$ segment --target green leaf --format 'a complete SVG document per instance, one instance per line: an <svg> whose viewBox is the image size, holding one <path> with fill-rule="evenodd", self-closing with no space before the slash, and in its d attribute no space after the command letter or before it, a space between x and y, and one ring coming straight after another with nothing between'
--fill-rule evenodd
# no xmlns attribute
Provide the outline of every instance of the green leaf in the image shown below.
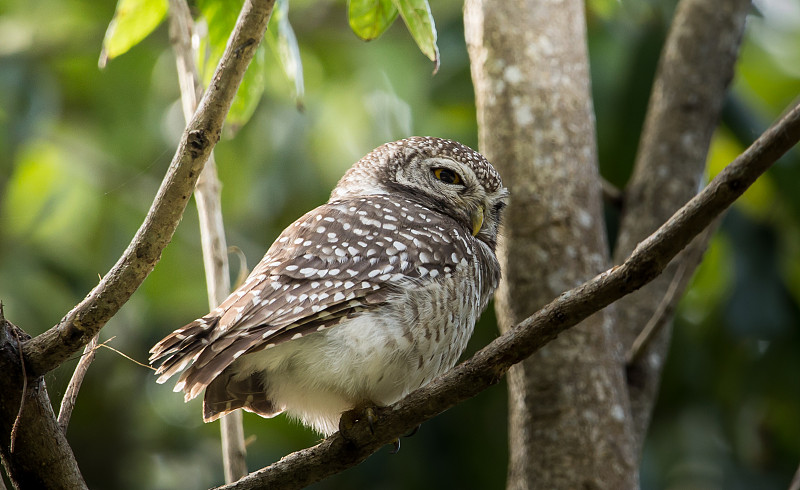
<svg viewBox="0 0 800 490"><path fill-rule="evenodd" d="M295 95L298 105L302 107L302 98L304 94L304 88L303 69L297 40L288 18L289 5L287 0L277 0L268 28L266 37L268 45L279 62L289 82L294 85Z"/></svg>
<svg viewBox="0 0 800 490"><path fill-rule="evenodd" d="M109 24L105 36L99 62L99 67L103 68L108 61L126 52L145 38L161 23L165 16L168 8L168 0L119 0L116 9L114 16Z"/></svg>
<svg viewBox="0 0 800 490"><path fill-rule="evenodd" d="M399 12L397 8L391 0L350 0L348 3L348 16L349 24L352 30L357 36L363 40L368 41L375 39L382 35L392 24L396 19Z"/></svg>
<svg viewBox="0 0 800 490"><path fill-rule="evenodd" d="M412 36L422 52L430 59L434 62L434 73L438 72L439 64L439 53L437 43L437 35L434 20L427 0L392 0L402 17Z"/></svg>
<svg viewBox="0 0 800 490"><path fill-rule="evenodd" d="M198 51L198 67L203 84L207 86L225 49L228 39L237 19L238 14L244 0L199 0L197 4L201 18L196 23L196 28L200 38L200 45Z"/></svg>
<svg viewBox="0 0 800 490"><path fill-rule="evenodd" d="M243 0L202 0L197 3L198 7L207 27L207 35L201 37L200 47L198 51L198 66L204 87L207 87L225 49L229 37L235 25ZM226 129L235 132L249 120L258 104L264 91L266 83L264 74L265 66L265 49L262 44L257 50L249 66L230 108L226 121Z"/></svg>

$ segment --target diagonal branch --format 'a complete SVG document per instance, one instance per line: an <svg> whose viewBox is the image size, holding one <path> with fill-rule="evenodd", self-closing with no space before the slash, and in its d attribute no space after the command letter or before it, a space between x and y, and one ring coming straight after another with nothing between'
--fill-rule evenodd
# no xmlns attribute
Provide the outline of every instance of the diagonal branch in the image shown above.
<svg viewBox="0 0 800 490"><path fill-rule="evenodd" d="M751 0L732 0L724 2L713 0L682 0L678 3L661 56L658 72L653 87L633 173L625 191L623 211L614 259L619 262L630 254L638 242L651 233L697 192L703 181L707 153L732 77ZM629 349L651 318L658 318L663 325L648 343L640 358L628 367L628 387L636 455L640 455L660 383L661 373L669 344L672 315L671 311L657 312L676 275L679 263L684 263L684 280L675 282L674 299L680 298L699 261L689 264L691 257L680 257L661 276L646 287L620 302L615 330L624 347ZM700 243L695 248L703 249L704 245Z"/></svg>
<svg viewBox="0 0 800 490"><path fill-rule="evenodd" d="M24 344L24 356L32 376L39 376L55 368L89 341L128 300L158 262L162 251L169 242L181 218L199 175L213 147L219 139L223 122L246 69L263 36L274 4L274 0L246 0L223 56L192 120L187 127L156 197L142 225L120 259L89 294L55 326Z"/></svg>
<svg viewBox="0 0 800 490"><path fill-rule="evenodd" d="M397 403L380 411L378 422L371 430L367 423L359 422L344 436L340 431L316 446L293 453L270 466L257 471L237 482L219 488L229 490L264 488L300 488L359 463L381 447L425 421L497 383L512 365L526 358L569 328L596 312L653 280L690 241L707 227L785 152L800 140L800 104L798 104L716 177L703 191L681 208L654 233L638 245L624 263L607 271L578 287L566 292L446 374L412 393Z"/></svg>

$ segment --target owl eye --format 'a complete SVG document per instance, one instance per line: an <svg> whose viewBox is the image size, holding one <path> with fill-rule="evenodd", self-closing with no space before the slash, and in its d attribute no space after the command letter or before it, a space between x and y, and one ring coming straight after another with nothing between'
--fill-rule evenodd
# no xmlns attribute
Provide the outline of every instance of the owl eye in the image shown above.
<svg viewBox="0 0 800 490"><path fill-rule="evenodd" d="M462 181L461 177L454 171L450 169L446 168L433 168L432 171L436 179L437 179L447 184L461 185Z"/></svg>

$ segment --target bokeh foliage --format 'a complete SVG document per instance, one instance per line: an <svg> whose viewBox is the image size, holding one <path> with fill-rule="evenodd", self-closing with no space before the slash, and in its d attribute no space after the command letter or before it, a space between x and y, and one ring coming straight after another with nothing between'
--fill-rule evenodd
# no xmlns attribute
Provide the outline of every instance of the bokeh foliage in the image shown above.
<svg viewBox="0 0 800 490"><path fill-rule="evenodd" d="M140 223L172 155L182 127L175 70L165 24L99 71L97 64L106 29L116 10L114 0L0 0L0 295L8 318L35 336L57 322L115 262ZM752 188L728 214L680 307L672 347L644 459L642 488L785 488L800 459L800 159L796 148ZM242 112L253 111L248 123L216 148L228 242L242 247L252 266L283 227L322 201L351 162L381 143L415 134L453 138L477 147L475 111L459 1L432 2L442 66L437 75L402 22L388 22L382 37L366 44L351 31L353 7L365 4L391 6L418 2L351 2L292 0L289 17L303 67L301 84L285 75L288 57L280 55L280 35L273 35L252 74L264 94ZM101 350L84 383L68 434L90 488L201 488L222 482L217 425L202 425L198 401L186 404L166 386L157 385L149 371L107 350ZM630 173L659 52L674 8L673 0L626 2L595 0L588 3L591 60L602 175L622 186ZM321 483L314 488L501 488L505 479L506 445L505 390L501 385L425 424L396 456L383 450L358 467ZM752 141L800 92L800 7L792 0L759 1L749 22L733 89L709 156L709 173L713 175ZM204 313L207 307L196 213L191 207L153 274L103 331L101 340L142 361L151 345L167 333ZM245 432L256 437L249 447L248 461L252 470L318 440L314 434L281 417L267 421L245 414ZM46 377L52 399L60 399L74 361ZM497 333L489 311L477 328L470 349L486 344ZM196 13L213 2L204 0L193 5ZM222 22L209 22L209 35Z"/></svg>

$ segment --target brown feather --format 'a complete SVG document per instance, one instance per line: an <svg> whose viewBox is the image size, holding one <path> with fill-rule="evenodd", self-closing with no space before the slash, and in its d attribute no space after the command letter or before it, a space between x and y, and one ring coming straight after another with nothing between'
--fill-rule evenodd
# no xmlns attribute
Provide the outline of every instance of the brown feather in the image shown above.
<svg viewBox="0 0 800 490"><path fill-rule="evenodd" d="M437 273L445 277L457 264L451 257L467 257L466 246L455 232L424 258L411 248L416 236L401 230L387 233L378 221L361 221L356 218L361 209L373 211L374 201L384 198L378 196L326 204L306 214L285 230L254 269L244 284L211 313L175 331L151 349L150 363L164 359L157 372L160 383L190 365L179 379L176 389L185 391L187 400L196 396L240 356L331 327L381 304L404 283L418 281L422 274ZM350 242L328 242L318 240L321 226L329 235L346 236L351 226L358 227L372 250L350 250L361 240L356 237ZM411 212L430 212L409 200L406 205ZM400 267L400 261L418 264L425 267Z"/></svg>
<svg viewBox="0 0 800 490"><path fill-rule="evenodd" d="M203 417L205 422L211 422L223 415L235 410L241 408L264 417L270 418L281 413L282 409L276 408L270 400L266 399L264 387L256 373L246 378L236 380L227 369L219 375L206 387L203 405Z"/></svg>

